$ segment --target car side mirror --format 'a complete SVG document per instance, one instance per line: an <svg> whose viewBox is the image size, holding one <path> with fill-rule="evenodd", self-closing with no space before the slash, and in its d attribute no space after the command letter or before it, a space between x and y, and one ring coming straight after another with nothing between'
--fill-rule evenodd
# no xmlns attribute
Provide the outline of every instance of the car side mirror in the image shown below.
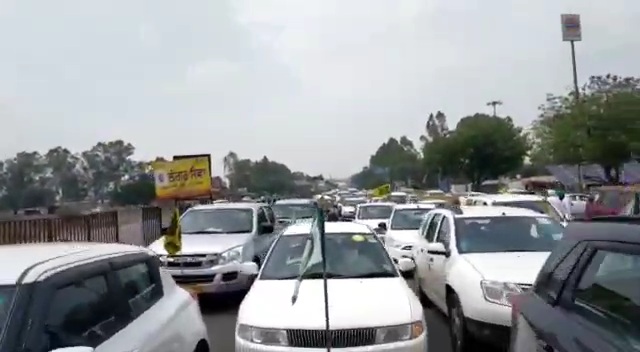
<svg viewBox="0 0 640 352"><path fill-rule="evenodd" d="M400 258L398 261L397 266L399 270L403 273L407 273L410 272L415 269L415 265L414 261L408 258Z"/></svg>
<svg viewBox="0 0 640 352"><path fill-rule="evenodd" d="M73 347L67 347L59 348L49 351L52 352L94 352L95 350L94 348L85 346L75 346Z"/></svg>
<svg viewBox="0 0 640 352"><path fill-rule="evenodd" d="M261 223L259 227L259 233L262 234L270 234L274 232L274 225L270 223Z"/></svg>
<svg viewBox="0 0 640 352"><path fill-rule="evenodd" d="M383 229L386 231L387 230L387 226L386 222L381 222L378 224L378 228Z"/></svg>
<svg viewBox="0 0 640 352"><path fill-rule="evenodd" d="M257 263L253 262L244 262L240 264L239 265L239 269L238 271L243 274L251 276L258 275L259 271L259 268Z"/></svg>
<svg viewBox="0 0 640 352"><path fill-rule="evenodd" d="M442 255L446 257L450 257L451 253L450 249L446 248L444 244L440 242L435 242L427 244L427 252L428 254L437 255Z"/></svg>

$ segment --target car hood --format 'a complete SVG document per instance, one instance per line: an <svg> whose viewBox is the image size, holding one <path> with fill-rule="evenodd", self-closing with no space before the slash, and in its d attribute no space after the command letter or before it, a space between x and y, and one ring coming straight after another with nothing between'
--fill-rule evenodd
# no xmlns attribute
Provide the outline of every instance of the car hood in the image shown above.
<svg viewBox="0 0 640 352"><path fill-rule="evenodd" d="M541 268L550 254L550 252L510 252L506 253L477 253L463 254L462 257L476 269L483 277L486 280L525 284L533 284Z"/></svg>
<svg viewBox="0 0 640 352"><path fill-rule="evenodd" d="M403 278L378 278L374 279L328 279L329 313L332 329L342 329L358 327L369 327L404 324L411 322L412 316L411 292ZM323 301L323 280L302 280L296 304L292 304L292 295L296 280L256 280L241 304L238 315L238 322L252 326L288 329L325 329L325 317Z"/></svg>
<svg viewBox="0 0 640 352"><path fill-rule="evenodd" d="M388 219L370 219L362 220L356 219L356 222L362 224L366 225L372 228L373 229L377 228L379 223L383 222L387 224L388 227Z"/></svg>
<svg viewBox="0 0 640 352"><path fill-rule="evenodd" d="M241 234L192 234L182 235L182 250L176 254L186 255L187 254L204 254L221 253L231 248L243 245L251 238L252 234L250 233L245 233ZM164 238L161 238L153 243L148 247L154 252L163 255L168 254L164 248Z"/></svg>

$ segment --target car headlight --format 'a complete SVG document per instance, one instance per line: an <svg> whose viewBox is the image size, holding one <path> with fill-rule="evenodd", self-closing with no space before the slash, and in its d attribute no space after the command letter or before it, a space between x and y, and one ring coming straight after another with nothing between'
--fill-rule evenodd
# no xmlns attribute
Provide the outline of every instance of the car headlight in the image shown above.
<svg viewBox="0 0 640 352"><path fill-rule="evenodd" d="M522 293L522 290L516 284L510 283L481 280L481 286L485 300L492 303L511 307L511 302L512 296Z"/></svg>
<svg viewBox="0 0 640 352"><path fill-rule="evenodd" d="M254 343L265 345L288 346L288 342L286 330L261 328L240 324L237 326L237 335L240 339Z"/></svg>
<svg viewBox="0 0 640 352"><path fill-rule="evenodd" d="M405 341L417 338L425 331L423 321L418 321L408 324L377 328L376 333L376 344L381 344L397 342L401 341Z"/></svg>
<svg viewBox="0 0 640 352"><path fill-rule="evenodd" d="M220 265L235 262L241 262L242 258L242 246L238 246L233 248L232 248L220 254L219 263Z"/></svg>

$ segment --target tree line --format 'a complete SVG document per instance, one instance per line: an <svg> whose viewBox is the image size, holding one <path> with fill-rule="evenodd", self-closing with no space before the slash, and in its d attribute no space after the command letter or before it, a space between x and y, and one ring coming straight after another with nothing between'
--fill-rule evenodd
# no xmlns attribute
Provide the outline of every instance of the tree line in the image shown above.
<svg viewBox="0 0 640 352"><path fill-rule="evenodd" d="M471 183L476 190L482 182L504 176L520 175L524 177L546 174L545 166L555 164L596 164L603 167L607 183L619 183L622 164L637 159L640 152L640 78L608 75L593 76L576 92L572 91L561 95L548 94L545 103L539 106L539 116L527 130L515 125L511 117L478 113L461 118L453 130L448 127L446 114L440 111L427 115L424 131L417 144L405 136L398 138L391 137L372 154L367 165L350 178L355 187L370 188L389 182L401 182L409 186L436 188L445 180L461 183Z"/></svg>

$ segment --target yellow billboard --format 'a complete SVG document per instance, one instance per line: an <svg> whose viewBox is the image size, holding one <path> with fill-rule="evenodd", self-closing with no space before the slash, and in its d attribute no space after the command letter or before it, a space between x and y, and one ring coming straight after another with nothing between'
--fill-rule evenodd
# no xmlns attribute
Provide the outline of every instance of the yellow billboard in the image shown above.
<svg viewBox="0 0 640 352"><path fill-rule="evenodd" d="M156 199L187 199L211 196L211 178L209 160L207 157L196 157L194 158L188 158L171 161L158 161L151 164L154 172Z"/></svg>

